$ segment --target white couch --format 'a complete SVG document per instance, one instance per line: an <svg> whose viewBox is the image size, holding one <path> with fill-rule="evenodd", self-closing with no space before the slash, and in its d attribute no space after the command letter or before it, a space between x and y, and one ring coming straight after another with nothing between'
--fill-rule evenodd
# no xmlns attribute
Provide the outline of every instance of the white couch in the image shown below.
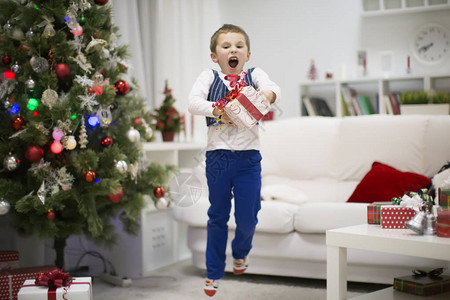
<svg viewBox="0 0 450 300"><path fill-rule="evenodd" d="M367 223L367 203L345 203L374 161L382 162L399 170L413 172L432 177L450 158L450 116L404 116L372 115L340 118L318 117L306 117L267 122L261 126L261 141L263 185L262 196L266 198L277 197L276 200L265 199L258 217L259 221L254 238L247 273L326 279L326 255L325 232L329 229ZM408 275L413 268L448 267L448 262L397 255L348 249L348 281L392 284L393 276ZM195 174L202 180L205 191L199 201L188 207L175 206L173 211L175 220L188 224L188 246L192 253L193 265L205 269L206 228L208 203L206 185L201 166ZM229 242L234 237L235 219L231 216L229 224ZM232 265L231 248L227 248L227 271L231 271Z"/></svg>

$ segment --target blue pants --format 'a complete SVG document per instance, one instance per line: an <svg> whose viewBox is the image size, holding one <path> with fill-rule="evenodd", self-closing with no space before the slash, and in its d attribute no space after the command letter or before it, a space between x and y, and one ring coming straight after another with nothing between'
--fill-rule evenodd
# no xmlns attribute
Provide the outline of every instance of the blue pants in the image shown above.
<svg viewBox="0 0 450 300"><path fill-rule="evenodd" d="M209 191L210 207L208 211L206 260L207 274L208 279L218 280L224 276L228 230L227 223L229 219L231 207L231 200L234 196L236 228L235 235L231 245L233 258L238 259L246 257L252 247L252 241L257 221L257 214L261 207L260 191L261 187L261 156L259 151L255 150L240 151L220 150L206 152L206 173Z"/></svg>

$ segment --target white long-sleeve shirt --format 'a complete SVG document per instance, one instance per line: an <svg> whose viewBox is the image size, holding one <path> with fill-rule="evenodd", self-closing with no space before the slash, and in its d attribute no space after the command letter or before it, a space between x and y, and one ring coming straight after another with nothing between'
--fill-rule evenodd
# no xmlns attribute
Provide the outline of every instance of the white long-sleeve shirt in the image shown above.
<svg viewBox="0 0 450 300"><path fill-rule="evenodd" d="M256 125L249 129L240 129L236 126L231 127L224 124L219 130L217 125L210 125L208 129L207 151L220 149L231 150L260 150L259 135L259 126ZM201 115L209 117L214 117L213 112L212 102L207 100L210 87L214 79L214 74L212 70L208 69L203 71L196 80L189 95L188 111L192 114L197 115ZM251 75L257 90L270 90L274 92L276 96L275 104L281 100L281 91L279 86L269 79L269 77L262 69L257 67L253 71ZM227 75L219 72L219 76L230 91L230 82L223 78ZM239 76L243 77L242 72Z"/></svg>

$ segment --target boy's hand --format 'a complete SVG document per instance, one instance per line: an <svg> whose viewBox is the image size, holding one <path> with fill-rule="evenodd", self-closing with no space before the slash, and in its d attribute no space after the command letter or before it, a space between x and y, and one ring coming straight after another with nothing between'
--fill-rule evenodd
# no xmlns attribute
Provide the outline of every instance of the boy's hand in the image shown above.
<svg viewBox="0 0 450 300"><path fill-rule="evenodd" d="M216 107L215 107L213 111L213 115L217 117L221 115L221 121L228 126L234 126L234 124L225 111L221 110Z"/></svg>
<svg viewBox="0 0 450 300"><path fill-rule="evenodd" d="M276 95L273 91L269 90L261 90L263 91L259 91L259 93L270 105L274 103L276 99Z"/></svg>

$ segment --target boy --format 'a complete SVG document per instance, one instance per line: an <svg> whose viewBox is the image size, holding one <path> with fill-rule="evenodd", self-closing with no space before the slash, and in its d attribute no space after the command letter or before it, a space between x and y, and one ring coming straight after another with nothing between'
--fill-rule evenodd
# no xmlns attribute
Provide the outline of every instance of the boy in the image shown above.
<svg viewBox="0 0 450 300"><path fill-rule="evenodd" d="M221 72L214 70L206 70L201 73L194 84L189 96L189 113L206 116L208 129L208 142L206 150L206 175L208 184L210 207L208 211L206 262L207 272L204 289L205 293L209 296L214 296L218 287L219 279L224 276L228 230L228 223L231 207L231 200L234 196L236 228L235 236L232 242L232 255L234 259L233 273L237 275L242 274L248 266L248 254L252 246L252 240L257 222L257 214L260 208L261 171L259 147L259 137L257 125L249 129L238 129L224 111L212 106L212 104L227 95L233 84L241 79L256 89L268 103L272 104L280 100L280 88L270 80L267 74L259 68L252 68L244 71L244 66L251 56L249 38L245 31L236 25L225 24L212 35L210 46L212 61L220 66ZM224 125L218 130L218 122L214 119L220 116Z"/></svg>

